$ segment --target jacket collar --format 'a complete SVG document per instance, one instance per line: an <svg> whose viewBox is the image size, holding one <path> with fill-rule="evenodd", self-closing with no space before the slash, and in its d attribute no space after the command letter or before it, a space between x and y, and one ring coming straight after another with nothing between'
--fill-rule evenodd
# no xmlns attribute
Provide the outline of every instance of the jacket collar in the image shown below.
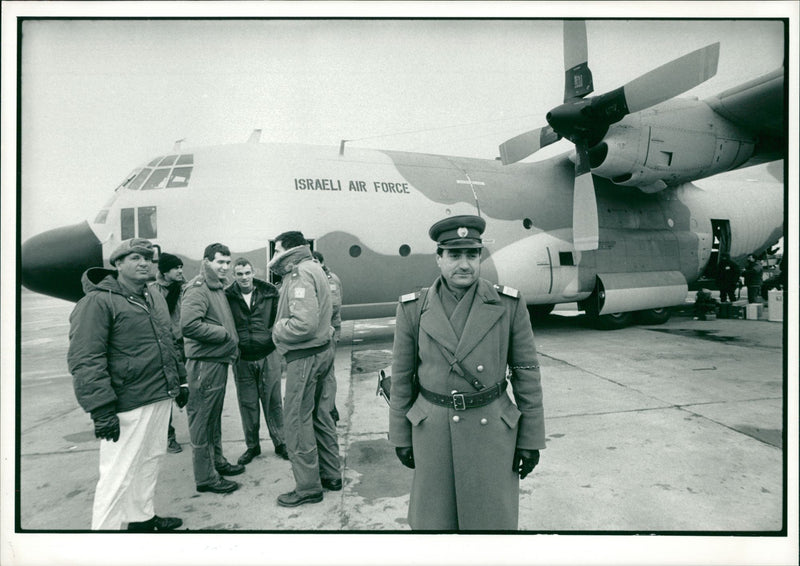
<svg viewBox="0 0 800 566"><path fill-rule="evenodd" d="M313 259L310 249L307 245L301 245L287 250L274 256L268 265L269 269L278 275L283 276L291 272L296 265L304 261Z"/></svg>
<svg viewBox="0 0 800 566"><path fill-rule="evenodd" d="M439 285L443 284L440 276L432 285L428 302L428 307L422 314L420 320L420 329L425 331L431 338L443 346L454 355L456 359L460 361L470 353L483 339L497 322L505 311L497 292L489 282L479 277L472 307L463 333L459 341L446 315L438 294Z"/></svg>
<svg viewBox="0 0 800 566"><path fill-rule="evenodd" d="M262 294L267 297L274 296L278 296L278 292L276 287L270 283L256 278L253 278L253 292L257 294ZM232 284L225 289L226 294L232 297L241 297L243 294L240 286L236 280Z"/></svg>

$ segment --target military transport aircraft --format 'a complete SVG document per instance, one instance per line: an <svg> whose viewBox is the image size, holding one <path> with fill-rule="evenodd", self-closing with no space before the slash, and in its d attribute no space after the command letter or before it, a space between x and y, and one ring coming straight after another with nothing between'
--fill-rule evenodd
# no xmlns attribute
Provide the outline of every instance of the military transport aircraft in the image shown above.
<svg viewBox="0 0 800 566"><path fill-rule="evenodd" d="M343 141L339 147L259 144L260 130L255 130L246 143L182 149L180 145L133 170L120 184L101 211L83 223L51 230L28 239L21 248L22 284L34 291L76 302L82 296L80 276L89 266L101 266L121 240L133 237L149 238L162 250L182 256L187 274L196 272L204 245L217 241L227 244L235 256L247 256L263 274L274 246L270 238L286 230L301 229L343 281L344 318L391 316L398 296L430 284L438 273L426 228L446 215L479 214L487 220L482 276L520 290L534 313L549 312L556 303L575 303L603 328L619 328L635 320L655 324L667 320L670 306L683 303L689 290L713 275L720 254L728 252L735 261L773 246L783 234L783 166L787 147L783 67L705 100L674 98L715 75L720 44L710 45L659 67L617 89L594 97L583 21L567 21L564 26L565 101L546 115L547 125L502 143L496 159L479 159L356 148ZM722 188L700 188L692 182L734 169L767 163L748 170L747 178L760 175L760 181L737 180L727 172ZM538 161L522 160L563 137L573 143L576 150Z"/></svg>

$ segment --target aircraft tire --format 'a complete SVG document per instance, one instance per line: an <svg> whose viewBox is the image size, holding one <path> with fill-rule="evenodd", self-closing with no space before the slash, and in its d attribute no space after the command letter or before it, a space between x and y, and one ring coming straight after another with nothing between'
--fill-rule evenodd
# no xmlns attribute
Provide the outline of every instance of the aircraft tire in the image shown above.
<svg viewBox="0 0 800 566"><path fill-rule="evenodd" d="M603 330L615 330L624 328L630 325L633 319L633 312L623 312L621 313L615 313L604 315L592 316L591 319L594 327Z"/></svg>
<svg viewBox="0 0 800 566"><path fill-rule="evenodd" d="M636 311L634 313L634 319L638 324L653 325L664 324L671 316L671 312L668 308L664 307L662 308L651 309Z"/></svg>

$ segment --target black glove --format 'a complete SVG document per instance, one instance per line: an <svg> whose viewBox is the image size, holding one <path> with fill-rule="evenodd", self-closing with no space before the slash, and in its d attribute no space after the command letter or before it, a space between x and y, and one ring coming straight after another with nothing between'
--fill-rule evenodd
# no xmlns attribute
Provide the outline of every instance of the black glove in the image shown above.
<svg viewBox="0 0 800 566"><path fill-rule="evenodd" d="M179 389L179 393L175 399L175 402L179 408L183 408L188 402L189 396L189 391L188 387L181 386Z"/></svg>
<svg viewBox="0 0 800 566"><path fill-rule="evenodd" d="M107 408L103 408L92 413L92 417L94 421L95 433L96 438L110 440L114 442L118 441L120 434L120 424L117 416L113 409Z"/></svg>
<svg viewBox="0 0 800 566"><path fill-rule="evenodd" d="M414 469L415 465L413 451L413 447L396 447L396 452L397 456L401 462L404 466L409 468Z"/></svg>
<svg viewBox="0 0 800 566"><path fill-rule="evenodd" d="M540 455L539 450L517 449L514 456L514 462L512 466L512 470L518 473L520 479L524 479L535 467L539 463Z"/></svg>

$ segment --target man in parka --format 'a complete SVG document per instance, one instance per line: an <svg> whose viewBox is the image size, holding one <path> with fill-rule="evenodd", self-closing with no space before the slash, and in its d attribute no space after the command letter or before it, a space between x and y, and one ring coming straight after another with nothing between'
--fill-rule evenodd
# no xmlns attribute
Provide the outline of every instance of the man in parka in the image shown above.
<svg viewBox="0 0 800 566"><path fill-rule="evenodd" d="M157 292L165 298L172 323L173 331L177 338L181 360L185 362L183 347L183 341L180 324L180 306L185 280L183 274L183 263L180 257L162 251L158 259L158 268L155 281L148 283L148 288L153 292ZM182 446L177 442L172 415L170 413L167 453L182 453Z"/></svg>
<svg viewBox="0 0 800 566"><path fill-rule="evenodd" d="M241 474L246 470L243 465L229 463L224 457L221 440L221 418L227 383L229 367L238 357L238 338L232 314L224 292L231 260L229 247L215 242L205 248L199 274L186 285L181 306L181 321L190 394L187 412L193 455L193 468L197 492L229 493L238 489L239 484L221 477Z"/></svg>
<svg viewBox="0 0 800 566"><path fill-rule="evenodd" d="M187 403L186 373L178 352L166 302L160 294L148 292L147 286L154 246L148 240L135 238L123 242L110 254L110 264L117 269L90 268L81 276L85 295L76 305L70 316L68 364L78 402L94 421L95 436L101 439L99 453L99 478L95 493L92 516L92 530L120 530L125 524L130 531L170 531L182 526L181 519L154 515L154 497L160 462L167 449L167 430L173 398L181 408Z"/></svg>
<svg viewBox="0 0 800 566"><path fill-rule="evenodd" d="M271 283L255 278L251 262L245 258L240 258L235 261L233 269L235 282L225 290L236 325L239 342L240 357L234 366L234 374L238 402L246 446L246 450L238 460L238 464L245 465L261 454L260 439L260 404L276 454L288 461L288 455L284 439L281 393L281 361L272 339L272 328L277 313L278 289Z"/></svg>
<svg viewBox="0 0 800 566"><path fill-rule="evenodd" d="M336 393L336 382L332 370L334 356L333 331L331 324L332 302L328 280L320 264L314 260L303 234L297 230L280 234L275 240L275 255L269 264L269 269L282 277L277 317L272 336L277 349L285 359L286 389L284 403L284 429L289 456L296 485L295 489L278 497L278 504L287 508L323 500L323 488L334 491L342 490L341 471L336 426L331 415Z"/></svg>
<svg viewBox="0 0 800 566"><path fill-rule="evenodd" d="M478 216L462 215L439 220L428 233L437 244L437 263L442 273L427 290L402 296L397 308L393 355L390 414L390 439L402 464L414 470L407 521L413 530L517 530L519 509L519 479L523 479L539 462L539 450L546 447L539 364L526 303L517 291L479 278L484 220ZM515 404L506 393L509 373Z"/></svg>

